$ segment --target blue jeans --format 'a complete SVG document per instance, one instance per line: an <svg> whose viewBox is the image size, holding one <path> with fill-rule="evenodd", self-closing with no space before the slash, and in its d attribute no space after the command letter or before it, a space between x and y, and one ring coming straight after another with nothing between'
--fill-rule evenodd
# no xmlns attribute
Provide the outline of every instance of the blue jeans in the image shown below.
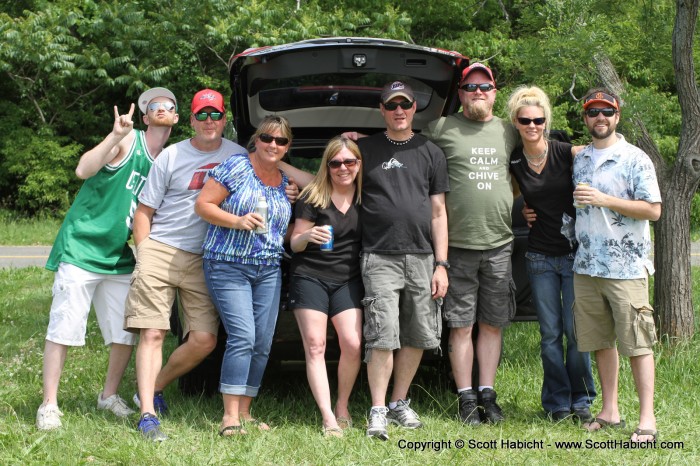
<svg viewBox="0 0 700 466"><path fill-rule="evenodd" d="M596 394L591 368L590 355L578 351L574 332L573 311L574 294L573 287L573 264L574 254L562 256L547 256L532 252L526 252L527 270L540 326L541 342L541 356L544 374L541 398L543 408L548 413L586 407L590 406ZM564 354L564 334L566 338L566 354Z"/></svg>
<svg viewBox="0 0 700 466"><path fill-rule="evenodd" d="M279 309L281 281L281 269L277 266L247 265L230 262L204 259L204 271L207 285L212 301L219 312L221 320L227 333L227 341L222 364L219 391L225 394L253 397L257 396L268 359Z"/></svg>

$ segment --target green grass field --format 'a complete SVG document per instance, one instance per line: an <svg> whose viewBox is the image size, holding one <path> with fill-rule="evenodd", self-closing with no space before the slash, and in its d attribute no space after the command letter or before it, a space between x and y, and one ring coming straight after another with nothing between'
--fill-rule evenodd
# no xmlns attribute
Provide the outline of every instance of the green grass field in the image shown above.
<svg viewBox="0 0 700 466"><path fill-rule="evenodd" d="M457 404L444 375L437 368L422 368L411 391L412 405L421 416L426 427L412 432L390 427L388 443L364 437L365 414L369 404L367 381L362 374L350 403L355 425L343 439L324 439L320 433L321 420L307 386L302 364L289 364L267 374L260 397L254 405L254 415L269 422L274 430L266 433L254 431L246 436L222 439L216 434L222 412L220 397L190 397L181 395L175 384L165 392L172 411L162 424L171 439L159 445L145 442L135 430L135 419L123 421L96 409L95 401L102 384L108 354L93 316L89 321L87 346L69 351L59 395L64 427L56 432L38 432L34 426L36 409L41 402L41 371L43 343L51 298L52 274L40 268L0 270L0 464L319 464L581 464L699 464L700 442L697 438L700 376L697 362L700 355L700 336L673 348L656 347L657 373L656 412L661 440L654 449L628 449L613 442L627 440L637 421L638 408L628 361L622 363L620 383L620 406L629 426L626 430L588 433L570 421L553 424L542 417L539 402L541 375L537 324L517 323L506 330L504 356L497 378L497 390L508 421L499 426L464 427L456 420ZM133 365L128 369L120 394L129 401L134 392L135 378ZM700 270L694 270L695 285L700 281ZM176 344L172 337L168 338L168 351ZM601 406L598 398L593 411ZM564 445L557 442L581 442Z"/></svg>

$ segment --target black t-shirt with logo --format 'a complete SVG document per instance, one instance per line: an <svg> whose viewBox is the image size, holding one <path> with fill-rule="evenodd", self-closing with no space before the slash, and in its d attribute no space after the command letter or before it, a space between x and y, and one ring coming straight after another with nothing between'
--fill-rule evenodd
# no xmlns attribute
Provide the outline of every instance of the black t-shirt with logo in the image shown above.
<svg viewBox="0 0 700 466"><path fill-rule="evenodd" d="M418 133L405 145L397 145L389 141L383 132L372 136L360 139L358 145L362 154L363 177L361 210L362 236L362 251L383 254L432 253L431 227L432 209L430 196L450 191L445 157L441 149Z"/></svg>

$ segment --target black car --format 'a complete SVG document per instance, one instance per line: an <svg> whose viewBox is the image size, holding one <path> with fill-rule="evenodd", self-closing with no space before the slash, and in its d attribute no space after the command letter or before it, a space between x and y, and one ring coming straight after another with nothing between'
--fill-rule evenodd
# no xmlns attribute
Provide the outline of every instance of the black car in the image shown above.
<svg viewBox="0 0 700 466"><path fill-rule="evenodd" d="M385 123L378 109L382 87L388 82L399 80L410 84L416 96L417 108L413 122L414 130L419 131L434 119L459 111L460 104L457 93L461 72L469 63L469 59L459 53L415 45L395 40L344 37L308 40L289 44L251 49L231 57L229 64L233 124L240 144L245 145L265 115L276 114L288 118L295 136L289 152L289 163L304 169L315 170L328 139L347 130L371 134L384 129ZM517 289L517 305L516 320L535 320L525 268L524 256L527 244L528 228L521 215L522 199L514 202L513 223L515 242L513 253L513 274ZM286 310L286 290L283 289L280 313L270 356L271 360L304 360L304 352L294 315ZM181 387L188 391L200 391L203 384L208 392L217 389L211 374L217 374L222 352L220 347L205 364L181 380ZM326 358L333 359L338 351L330 329Z"/></svg>

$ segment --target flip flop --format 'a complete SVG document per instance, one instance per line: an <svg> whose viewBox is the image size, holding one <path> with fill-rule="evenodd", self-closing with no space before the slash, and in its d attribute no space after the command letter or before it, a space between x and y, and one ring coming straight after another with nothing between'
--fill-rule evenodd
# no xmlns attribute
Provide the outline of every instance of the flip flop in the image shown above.
<svg viewBox="0 0 700 466"><path fill-rule="evenodd" d="M344 434L343 433L342 429L339 427L323 427L323 436L327 438L342 438Z"/></svg>
<svg viewBox="0 0 700 466"><path fill-rule="evenodd" d="M633 440L630 437L630 440L636 443L647 443L656 442L658 437L658 430L636 428L633 434L637 434L637 439L640 436L652 436L654 440L641 441L637 440Z"/></svg>
<svg viewBox="0 0 700 466"><path fill-rule="evenodd" d="M244 430L242 425L230 425L223 428L219 430L219 435L223 437L238 435L244 435L248 433Z"/></svg>
<svg viewBox="0 0 700 466"><path fill-rule="evenodd" d="M590 432L594 432L600 430L611 428L612 429L621 429L626 427L625 421L621 419L619 422L615 423L606 420L598 417L595 417L593 420L583 426L586 429ZM591 430L589 428L592 423L596 423L600 425L600 428Z"/></svg>
<svg viewBox="0 0 700 466"><path fill-rule="evenodd" d="M339 427L344 430L350 428L352 428L352 419L344 417L337 417L336 420Z"/></svg>

